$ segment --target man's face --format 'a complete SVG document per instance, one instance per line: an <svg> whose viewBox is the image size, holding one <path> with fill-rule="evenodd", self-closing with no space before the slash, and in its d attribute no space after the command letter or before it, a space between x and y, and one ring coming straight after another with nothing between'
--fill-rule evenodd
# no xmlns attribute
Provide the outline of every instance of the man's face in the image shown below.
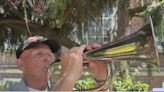
<svg viewBox="0 0 164 92"><path fill-rule="evenodd" d="M22 63L22 67L21 69L23 72L23 76L28 79L32 79L30 78L34 79L36 78L38 80L43 81L47 81L48 66L55 60L55 58L49 47L45 45L40 45L35 48L29 49L24 51L21 56L20 58Z"/></svg>

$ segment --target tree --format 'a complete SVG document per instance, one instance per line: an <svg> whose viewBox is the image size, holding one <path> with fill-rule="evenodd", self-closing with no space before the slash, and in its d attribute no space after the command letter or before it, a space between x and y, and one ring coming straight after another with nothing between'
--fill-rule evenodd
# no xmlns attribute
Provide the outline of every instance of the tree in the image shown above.
<svg viewBox="0 0 164 92"><path fill-rule="evenodd" d="M113 6L115 0L97 0L99 1L91 0L84 1L82 0L1 0L0 3L0 17L1 21L0 24L2 29L1 34L2 35L0 39L1 47L3 50L4 48L4 41L5 43L7 39L9 45L11 43L12 46L19 43L18 42L23 38L20 36L24 35L28 36L33 35L41 35L52 38L56 39L59 43L69 48L75 45L77 45L78 44L68 39L70 32L74 28L73 23L74 23L78 24L79 31L80 29L81 23L87 24L92 21L100 21L102 12L106 6L108 6L112 7L112 4ZM9 31L9 27L11 32L7 32ZM11 35L10 37L7 35Z"/></svg>

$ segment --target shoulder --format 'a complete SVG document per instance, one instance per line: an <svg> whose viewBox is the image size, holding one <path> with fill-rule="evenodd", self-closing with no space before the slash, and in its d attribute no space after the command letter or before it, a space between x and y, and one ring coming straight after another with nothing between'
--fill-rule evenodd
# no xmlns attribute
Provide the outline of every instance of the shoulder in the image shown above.
<svg viewBox="0 0 164 92"><path fill-rule="evenodd" d="M15 84L15 85L10 87L4 90L7 91L28 91L28 89L24 82L22 81L19 83Z"/></svg>

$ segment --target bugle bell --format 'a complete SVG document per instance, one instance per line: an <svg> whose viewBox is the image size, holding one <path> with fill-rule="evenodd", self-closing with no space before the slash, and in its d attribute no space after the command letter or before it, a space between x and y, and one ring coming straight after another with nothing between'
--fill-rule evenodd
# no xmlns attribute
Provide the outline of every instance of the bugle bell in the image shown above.
<svg viewBox="0 0 164 92"><path fill-rule="evenodd" d="M157 66L159 66L159 61L158 52L157 52L155 43L154 38L154 33L151 28L151 26L150 24L146 24L138 31L133 34L130 35L124 38L117 41L112 42L104 45L99 48L93 50L88 52L84 53L84 58L86 61L85 63L87 63L87 61L92 61L92 60L101 61L119 61L132 60L141 61Z"/></svg>

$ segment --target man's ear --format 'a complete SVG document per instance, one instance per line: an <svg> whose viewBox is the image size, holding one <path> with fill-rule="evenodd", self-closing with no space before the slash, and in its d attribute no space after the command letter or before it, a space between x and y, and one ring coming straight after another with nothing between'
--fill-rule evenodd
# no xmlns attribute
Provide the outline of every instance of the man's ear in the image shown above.
<svg viewBox="0 0 164 92"><path fill-rule="evenodd" d="M23 65L24 67L23 62L21 59L17 59L16 63L18 68L23 71L23 67L24 69Z"/></svg>

